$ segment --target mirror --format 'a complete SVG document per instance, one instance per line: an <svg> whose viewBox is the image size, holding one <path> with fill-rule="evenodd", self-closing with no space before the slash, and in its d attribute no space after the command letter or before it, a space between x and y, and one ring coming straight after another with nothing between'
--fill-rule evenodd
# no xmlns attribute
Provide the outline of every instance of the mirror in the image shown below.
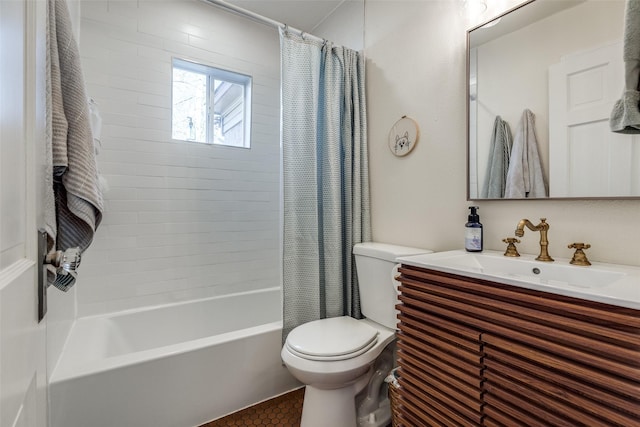
<svg viewBox="0 0 640 427"><path fill-rule="evenodd" d="M468 200L515 198L640 198L640 135L624 135L610 132L608 119L614 103L622 95L624 84L624 69L622 59L622 47L624 16L624 0L531 0L485 24L468 31L468 195ZM523 192L521 173L524 167L518 153L526 152L529 146L529 166L540 173ZM509 153L504 153L510 139L512 145Z"/></svg>

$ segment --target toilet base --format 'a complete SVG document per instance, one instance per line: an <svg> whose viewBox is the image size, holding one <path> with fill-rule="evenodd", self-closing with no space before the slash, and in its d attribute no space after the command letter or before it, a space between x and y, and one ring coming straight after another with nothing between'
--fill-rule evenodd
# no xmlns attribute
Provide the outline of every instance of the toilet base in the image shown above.
<svg viewBox="0 0 640 427"><path fill-rule="evenodd" d="M322 389L307 385L305 391L303 404L302 417L300 427L357 427L357 419L355 403L355 397L368 383L373 371L369 370L366 374L353 383L345 387L334 389Z"/></svg>

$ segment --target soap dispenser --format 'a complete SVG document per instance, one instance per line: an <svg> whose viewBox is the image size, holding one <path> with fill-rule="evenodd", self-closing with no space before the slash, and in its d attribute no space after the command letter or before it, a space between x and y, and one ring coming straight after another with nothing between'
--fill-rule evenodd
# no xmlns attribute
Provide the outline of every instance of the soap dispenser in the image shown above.
<svg viewBox="0 0 640 427"><path fill-rule="evenodd" d="M469 252L481 252L483 249L483 227L480 221L479 215L477 214L478 206L470 206L471 213L468 217L468 221L465 225L465 249Z"/></svg>

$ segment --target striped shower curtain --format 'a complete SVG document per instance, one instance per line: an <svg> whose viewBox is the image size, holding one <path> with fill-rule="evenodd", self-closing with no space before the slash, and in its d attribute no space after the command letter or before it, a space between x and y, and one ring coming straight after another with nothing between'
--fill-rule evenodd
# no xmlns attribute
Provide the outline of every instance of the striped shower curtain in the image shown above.
<svg viewBox="0 0 640 427"><path fill-rule="evenodd" d="M352 50L281 30L283 180L284 184L283 289L284 300L283 315L283 341L292 329L311 320L346 315L361 318L360 301L352 249L355 243L371 240L370 208L364 79L364 61L362 55Z"/></svg>

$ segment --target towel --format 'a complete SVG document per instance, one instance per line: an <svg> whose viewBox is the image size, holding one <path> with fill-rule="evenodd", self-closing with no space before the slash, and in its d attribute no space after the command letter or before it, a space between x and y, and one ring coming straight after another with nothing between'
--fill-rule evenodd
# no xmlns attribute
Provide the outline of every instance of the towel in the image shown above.
<svg viewBox="0 0 640 427"><path fill-rule="evenodd" d="M610 118L610 129L614 132L628 134L636 134L640 133L640 33L640 0L627 0L625 6L625 12L623 58L625 70L625 86L623 94L620 100L615 102Z"/></svg>
<svg viewBox="0 0 640 427"><path fill-rule="evenodd" d="M512 145L512 138L510 129L508 123L499 116L497 116L494 122L489 155L489 159L484 182L481 194L481 198L503 198L505 193L506 181Z"/></svg>
<svg viewBox="0 0 640 427"><path fill-rule="evenodd" d="M47 61L49 68L47 79L47 173L46 184L52 184L52 193L48 188L45 197L45 229L48 235L49 250L65 250L72 247L79 247L82 252L88 248L102 217L103 205L102 193L99 188L93 135L91 131L90 110L85 90L78 48L74 38L68 9L65 0L48 0Z"/></svg>
<svg viewBox="0 0 640 427"><path fill-rule="evenodd" d="M538 152L537 138L535 128L535 116L529 109L525 109L514 137L513 143L507 176L505 192L505 198L543 198L548 196L546 184Z"/></svg>

